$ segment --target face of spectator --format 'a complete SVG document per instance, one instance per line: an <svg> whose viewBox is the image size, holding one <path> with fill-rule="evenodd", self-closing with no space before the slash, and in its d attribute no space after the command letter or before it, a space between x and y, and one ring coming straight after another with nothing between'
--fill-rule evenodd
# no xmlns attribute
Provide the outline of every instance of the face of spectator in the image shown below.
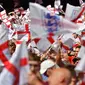
<svg viewBox="0 0 85 85"><path fill-rule="evenodd" d="M8 44L9 48L9 51L11 55L15 52L16 47L15 43L10 40Z"/></svg>
<svg viewBox="0 0 85 85"><path fill-rule="evenodd" d="M74 48L73 50L76 57L78 53L80 49L80 48Z"/></svg>
<svg viewBox="0 0 85 85"><path fill-rule="evenodd" d="M74 33L73 36L75 39L79 36L78 35Z"/></svg>
<svg viewBox="0 0 85 85"><path fill-rule="evenodd" d="M38 78L36 74L32 72L29 72L28 75L28 84L25 85L43 85L42 81Z"/></svg>
<svg viewBox="0 0 85 85"><path fill-rule="evenodd" d="M68 59L68 54L67 53L63 53L62 59L66 61L68 61L69 57Z"/></svg>
<svg viewBox="0 0 85 85"><path fill-rule="evenodd" d="M53 53L48 56L51 58L56 59L56 56L58 56L54 53Z"/></svg>
<svg viewBox="0 0 85 85"><path fill-rule="evenodd" d="M38 72L39 72L40 67L38 61L29 61L30 69L31 71L35 73Z"/></svg>
<svg viewBox="0 0 85 85"><path fill-rule="evenodd" d="M69 85L69 82L71 78L71 75L69 71L65 69L58 68L57 70L56 68L56 70L52 72L52 74L48 79L49 85Z"/></svg>

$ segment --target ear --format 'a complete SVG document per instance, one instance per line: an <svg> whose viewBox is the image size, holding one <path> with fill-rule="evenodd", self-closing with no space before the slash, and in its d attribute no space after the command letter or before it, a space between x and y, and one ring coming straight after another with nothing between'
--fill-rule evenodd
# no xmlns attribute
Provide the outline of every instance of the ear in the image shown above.
<svg viewBox="0 0 85 85"><path fill-rule="evenodd" d="M59 81L62 83L65 83L65 78L63 78Z"/></svg>
<svg viewBox="0 0 85 85"><path fill-rule="evenodd" d="M60 83L62 84L66 83L66 81L65 77L62 76L61 80L60 78Z"/></svg>

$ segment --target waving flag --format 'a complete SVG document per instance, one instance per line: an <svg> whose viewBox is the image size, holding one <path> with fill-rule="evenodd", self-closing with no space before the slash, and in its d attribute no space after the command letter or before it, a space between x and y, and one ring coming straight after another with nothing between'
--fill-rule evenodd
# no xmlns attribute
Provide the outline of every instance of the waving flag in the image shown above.
<svg viewBox="0 0 85 85"><path fill-rule="evenodd" d="M54 43L57 38L57 36L53 37L49 36L51 37L40 38L36 38L33 40L35 43L37 48L42 52L46 51L51 45L52 44Z"/></svg>
<svg viewBox="0 0 85 85"><path fill-rule="evenodd" d="M6 18L7 18L6 10L3 9L0 13L0 19L2 19L2 20Z"/></svg>
<svg viewBox="0 0 85 85"><path fill-rule="evenodd" d="M4 63L10 59L10 54L8 48L8 33L9 31L4 23L3 22L0 26L0 59L3 64L6 64Z"/></svg>
<svg viewBox="0 0 85 85"><path fill-rule="evenodd" d="M0 5L0 19L2 20L7 18L6 10Z"/></svg>
<svg viewBox="0 0 85 85"><path fill-rule="evenodd" d="M32 38L45 36L48 35L58 33L62 31L63 31L62 33L64 33L65 30L66 32L67 30L71 32L71 31L76 29L77 28L78 28L76 24L72 23L72 22L65 19L64 18L57 15L53 14L45 8L38 4L34 3L30 3L30 10L31 24L30 29L31 27L30 31L32 36Z"/></svg>
<svg viewBox="0 0 85 85"><path fill-rule="evenodd" d="M5 23L8 28L11 28L11 25L10 20L9 20L5 9L0 5L0 19Z"/></svg>
<svg viewBox="0 0 85 85"><path fill-rule="evenodd" d="M9 19L8 21L8 18L4 19L3 21L9 29L10 27L11 29L11 23Z"/></svg>
<svg viewBox="0 0 85 85"><path fill-rule="evenodd" d="M28 78L27 74L29 70L28 61L28 54L26 44L27 43L23 42L22 43L17 45L15 52L12 56L10 60L5 63L5 67L0 75L0 85L23 85L27 83L28 79L27 76Z"/></svg>
<svg viewBox="0 0 85 85"><path fill-rule="evenodd" d="M30 33L29 28L29 24L25 23L24 25L13 24L13 28L15 31L13 36L12 34L12 38L15 38L15 36L18 36L16 37L18 40L22 40L23 41L24 40L28 42L30 39Z"/></svg>
<svg viewBox="0 0 85 85"><path fill-rule="evenodd" d="M66 13L65 14L65 18L66 18L74 22L79 18L80 18L84 11L84 7L77 6L73 6L69 4L67 4Z"/></svg>

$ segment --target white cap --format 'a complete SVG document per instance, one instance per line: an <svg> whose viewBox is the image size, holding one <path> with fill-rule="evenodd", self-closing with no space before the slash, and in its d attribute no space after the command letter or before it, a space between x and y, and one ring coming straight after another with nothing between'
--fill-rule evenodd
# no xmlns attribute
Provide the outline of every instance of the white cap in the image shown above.
<svg viewBox="0 0 85 85"><path fill-rule="evenodd" d="M50 59L43 61L40 66L40 74L44 74L47 70L47 69L52 67L56 64L51 60Z"/></svg>

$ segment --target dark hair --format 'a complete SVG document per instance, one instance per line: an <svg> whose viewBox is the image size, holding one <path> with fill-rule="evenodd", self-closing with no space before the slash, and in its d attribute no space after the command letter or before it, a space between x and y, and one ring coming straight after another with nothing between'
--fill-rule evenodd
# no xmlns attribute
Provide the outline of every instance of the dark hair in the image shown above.
<svg viewBox="0 0 85 85"><path fill-rule="evenodd" d="M37 54L29 52L29 53L31 56L30 55L29 60L40 61L40 56L37 56Z"/></svg>
<svg viewBox="0 0 85 85"><path fill-rule="evenodd" d="M68 65L68 66L65 67L71 72L72 77L76 77L76 73L74 69L76 67L72 65Z"/></svg>
<svg viewBox="0 0 85 85"><path fill-rule="evenodd" d="M2 22L2 20L0 20L0 25Z"/></svg>
<svg viewBox="0 0 85 85"><path fill-rule="evenodd" d="M76 59L76 56L73 60L74 64L75 63L81 59L77 57Z"/></svg>

